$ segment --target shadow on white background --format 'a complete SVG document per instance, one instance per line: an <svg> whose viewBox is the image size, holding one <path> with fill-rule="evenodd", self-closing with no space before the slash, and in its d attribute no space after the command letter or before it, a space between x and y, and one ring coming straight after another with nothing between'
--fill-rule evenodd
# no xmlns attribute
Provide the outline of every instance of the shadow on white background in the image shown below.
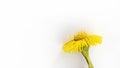
<svg viewBox="0 0 120 68"><path fill-rule="evenodd" d="M59 54L58 55L56 58L55 62L53 64L53 68L61 68L59 67L64 68L87 68L87 63L84 58L81 54L67 54L62 52Z"/></svg>

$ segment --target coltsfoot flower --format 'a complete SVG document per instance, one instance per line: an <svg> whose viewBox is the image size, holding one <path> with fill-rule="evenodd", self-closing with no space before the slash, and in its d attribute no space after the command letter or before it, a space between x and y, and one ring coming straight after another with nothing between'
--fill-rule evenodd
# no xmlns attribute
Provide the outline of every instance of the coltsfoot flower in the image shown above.
<svg viewBox="0 0 120 68"><path fill-rule="evenodd" d="M89 52L87 51L89 51L89 47L91 46L95 46L95 45L103 43L102 42L102 37L94 34L89 34L85 32L78 32L75 36L74 34L74 39L70 40L69 42L65 43L63 47L63 51L69 53L76 53L81 52L82 54L85 58L88 64L88 66L89 68L93 68L93 66L89 56Z"/></svg>

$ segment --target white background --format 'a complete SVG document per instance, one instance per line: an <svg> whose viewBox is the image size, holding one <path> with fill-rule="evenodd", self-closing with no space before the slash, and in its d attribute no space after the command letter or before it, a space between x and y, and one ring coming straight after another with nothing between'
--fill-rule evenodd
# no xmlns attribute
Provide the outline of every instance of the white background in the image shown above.
<svg viewBox="0 0 120 68"><path fill-rule="evenodd" d="M99 45L95 47L91 47L90 50L90 56L93 62L95 68L120 68L120 23L120 1L118 0L0 0L0 68L87 68L87 65L85 60L81 54L68 54L63 52L61 48L66 41L70 40L70 39L74 34L75 33L83 29L103 36L103 41L102 45Z"/></svg>

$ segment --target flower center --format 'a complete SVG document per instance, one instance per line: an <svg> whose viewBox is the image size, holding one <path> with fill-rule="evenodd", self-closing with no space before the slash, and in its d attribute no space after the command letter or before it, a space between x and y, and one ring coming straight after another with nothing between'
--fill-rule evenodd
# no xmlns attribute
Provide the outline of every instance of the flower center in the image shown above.
<svg viewBox="0 0 120 68"><path fill-rule="evenodd" d="M87 33L83 32L81 32L77 34L74 36L74 39L75 41L83 39L87 36Z"/></svg>

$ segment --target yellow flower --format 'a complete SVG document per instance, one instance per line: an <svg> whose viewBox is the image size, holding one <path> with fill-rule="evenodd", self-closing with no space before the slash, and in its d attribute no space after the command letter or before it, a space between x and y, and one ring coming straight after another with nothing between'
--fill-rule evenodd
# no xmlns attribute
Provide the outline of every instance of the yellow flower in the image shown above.
<svg viewBox="0 0 120 68"><path fill-rule="evenodd" d="M85 47L94 46L98 44L101 44L102 42L102 37L97 35L91 34L89 34L85 32L81 32L77 33L74 37L74 39L64 44L63 49L64 51L69 53L74 52L75 53L82 52Z"/></svg>
<svg viewBox="0 0 120 68"><path fill-rule="evenodd" d="M94 46L98 44L101 44L102 42L102 37L97 35L91 34L89 34L85 32L80 32L75 35L73 40L71 40L68 42L64 44L63 49L65 52L72 53L70 52L74 53L72 52L76 53L81 52L82 54L85 58L88 64L88 67L90 68L94 68L94 67L90 59L89 54L89 48L90 46Z"/></svg>

